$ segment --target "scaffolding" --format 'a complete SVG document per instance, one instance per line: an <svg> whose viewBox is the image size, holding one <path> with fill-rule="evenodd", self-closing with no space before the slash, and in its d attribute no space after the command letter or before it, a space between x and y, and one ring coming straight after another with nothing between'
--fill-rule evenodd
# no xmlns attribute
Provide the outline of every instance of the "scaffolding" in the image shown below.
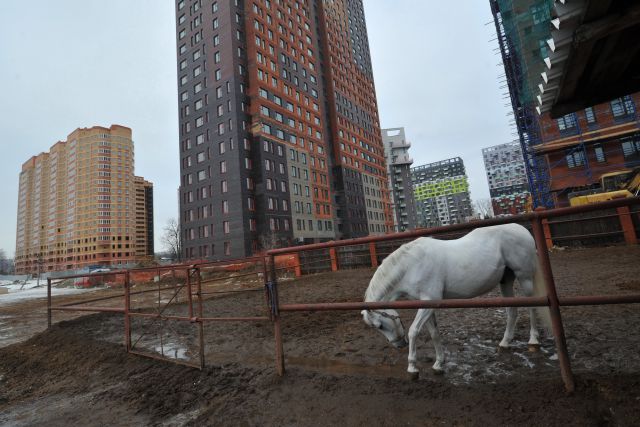
<svg viewBox="0 0 640 427"><path fill-rule="evenodd" d="M550 190L550 180L549 169L544 157L535 153L534 147L542 142L538 115L535 109L536 93L530 82L536 81L544 66L543 58L546 53L546 40L551 37L549 22L553 6L553 0L528 1L520 0L491 0L492 12L509 91L506 95L510 99L513 110L514 120L525 163L527 179L532 196L534 207L552 208L554 205Z"/></svg>

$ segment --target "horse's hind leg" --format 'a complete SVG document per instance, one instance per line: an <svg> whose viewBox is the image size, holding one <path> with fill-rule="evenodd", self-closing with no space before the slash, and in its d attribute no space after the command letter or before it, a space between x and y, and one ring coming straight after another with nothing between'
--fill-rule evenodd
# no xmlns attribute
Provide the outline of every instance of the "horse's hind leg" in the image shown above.
<svg viewBox="0 0 640 427"><path fill-rule="evenodd" d="M529 308L530 326L530 338L528 344L529 350L534 352L538 350L540 345L539 340L539 332L537 326L537 320L535 310L534 308ZM533 296L533 283L531 279L519 279L520 286L521 286L526 296Z"/></svg>
<svg viewBox="0 0 640 427"><path fill-rule="evenodd" d="M517 314L517 309L514 307L506 307L507 319L507 323L505 332L502 340L499 345L499 348L504 349L508 349L513 338L516 324ZM513 285L515 277L512 272L510 275L505 272L505 276L500 284L501 293L503 297L514 297Z"/></svg>
<svg viewBox="0 0 640 427"><path fill-rule="evenodd" d="M422 327L426 324L434 344L436 352L436 361L433 367L436 372L442 372L444 360L444 353L438 332L435 326L435 317L433 309L419 309L413 322L408 331L409 346L408 365L408 373L416 378L419 372L416 366L417 359L416 352L417 345L416 340Z"/></svg>
<svg viewBox="0 0 640 427"><path fill-rule="evenodd" d="M440 374L444 373L445 352L441 340L437 326L435 312L428 320L426 324L431 336L435 348L436 354L436 360L432 368L436 374Z"/></svg>

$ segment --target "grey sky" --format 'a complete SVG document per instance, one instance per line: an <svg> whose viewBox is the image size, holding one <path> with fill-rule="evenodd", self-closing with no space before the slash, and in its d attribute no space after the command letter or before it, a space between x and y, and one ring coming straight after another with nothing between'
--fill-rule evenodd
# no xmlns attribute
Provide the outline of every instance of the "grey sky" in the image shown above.
<svg viewBox="0 0 640 427"><path fill-rule="evenodd" d="M179 178L174 9L174 0L112 0L105 2L81 0L35 0L25 4L6 1L0 2L0 15L4 19L0 31L0 127L2 131L0 185L0 247L10 255L14 254L18 182L18 175L23 162L67 136L75 128L116 123L132 127L136 153L136 173L152 181L155 187L156 251L161 249L158 237L168 218L177 216L177 189ZM472 199L489 197L480 148L513 140L496 76L502 70L496 66L500 59L494 53L494 27L484 25L491 17L488 0L475 1L453 8L445 2L418 0L365 0L365 9L382 127L404 126L413 145L411 151L417 165L456 156L463 157L471 183Z"/></svg>

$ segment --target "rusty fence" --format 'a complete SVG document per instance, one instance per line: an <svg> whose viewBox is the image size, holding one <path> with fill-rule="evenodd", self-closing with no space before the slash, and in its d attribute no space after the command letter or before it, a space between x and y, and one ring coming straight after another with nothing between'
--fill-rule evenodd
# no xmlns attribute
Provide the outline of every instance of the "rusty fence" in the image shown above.
<svg viewBox="0 0 640 427"><path fill-rule="evenodd" d="M74 275L47 279L48 327L52 325L52 313L58 311L122 313L124 320L124 345L128 353L203 369L205 362L204 322L271 322L267 303L261 307L262 315L246 316L205 316L203 307L206 300L220 295L238 292L264 292L265 265L263 256L216 262L206 262L189 265L173 265L118 271ZM106 295L94 298L84 299L61 305L52 305L51 288L64 282L68 285L79 282L83 285L107 285L112 288ZM239 289L230 289L229 280L241 285ZM175 347L177 341L181 341L179 354Z"/></svg>
<svg viewBox="0 0 640 427"><path fill-rule="evenodd" d="M575 386L565 338L560 306L640 303L640 294L575 296L558 297L547 249L554 245L552 226L581 218L584 223L617 216L621 229L614 234L622 236L627 244L637 244L634 224L640 223L637 207L640 203L640 198L629 198L582 206L549 210L540 209L528 214L398 233L269 250L265 255L234 260L154 267L47 279L48 293L48 323L51 327L52 311L112 312L124 315L124 345L129 353L200 368L205 365L204 324L208 322L270 322L273 326L275 346L275 365L279 376L285 373L282 328L282 314L287 312L380 309L527 307L549 306L561 374L567 391L572 392ZM476 228L508 223L521 223L532 232L539 250L539 258L546 284L547 297L508 297L440 300L435 301L349 302L281 304L278 295L278 279L285 272L296 277L326 271L355 268L376 268L384 258L402 244L422 236L433 236L443 240L457 238ZM234 292L259 292L264 294L264 305L255 308L261 314L208 316L204 312L204 302L208 299ZM51 286L69 280L92 280L112 284L114 288L108 295L63 305L52 305ZM187 339L188 354L178 354L167 333L173 334L171 339ZM158 330L155 341L149 337L151 328L142 328L144 322L151 322ZM580 239L596 237L581 234L572 236Z"/></svg>
<svg viewBox="0 0 640 427"><path fill-rule="evenodd" d="M627 245L637 243L633 216L639 214L630 208L640 205L640 197L608 201L596 204L549 210L539 208L534 212L516 216L506 217L380 236L376 236L278 249L268 251L267 286L276 345L275 358L277 372L282 376L285 370L281 319L282 313L301 311L313 312L317 311L434 308L439 309L460 308L519 307L549 307L552 327L562 378L567 392L573 392L575 385L567 348L560 307L565 306L640 303L640 294L620 295L599 295L559 297L557 293L547 248L554 246L550 226L561 223L568 215L582 215L592 213L591 221L614 215L596 213L613 209L620 222L621 231L615 233L622 234ZM331 271L336 271L344 264L349 267L367 265L376 269L381 259L402 243L422 236L436 236L440 238L455 238L477 228L507 223L520 223L531 230L538 248L539 259L546 285L547 297L509 297L437 300L427 301L422 300L379 302L357 302L298 304L280 304L278 297L278 287L275 257L283 255L295 255L298 265L303 265L308 253L313 253L314 262L323 261ZM594 236L581 235L576 238L589 238ZM378 249L385 249L382 254Z"/></svg>

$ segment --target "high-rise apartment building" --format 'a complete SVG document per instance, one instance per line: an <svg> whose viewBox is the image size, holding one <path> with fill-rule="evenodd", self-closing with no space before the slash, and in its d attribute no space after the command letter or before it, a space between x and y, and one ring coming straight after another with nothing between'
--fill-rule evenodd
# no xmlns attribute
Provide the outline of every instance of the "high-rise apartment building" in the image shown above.
<svg viewBox="0 0 640 427"><path fill-rule="evenodd" d="M135 208L136 254L138 258L143 258L149 256L153 256L154 252L154 226L153 203L153 184L141 177L135 175L134 179L135 197Z"/></svg>
<svg viewBox="0 0 640 427"><path fill-rule="evenodd" d="M411 165L413 161L408 152L411 143L406 140L404 128L390 128L388 129L382 129L382 134L388 171L388 179L393 199L392 210L395 220L395 230L400 232L416 228L418 223L411 176Z"/></svg>
<svg viewBox="0 0 640 427"><path fill-rule="evenodd" d="M530 195L521 147L518 141L515 141L481 149L483 156L490 193L493 212L495 215L508 214L516 214L524 212Z"/></svg>
<svg viewBox="0 0 640 427"><path fill-rule="evenodd" d="M568 206L571 193L599 190L602 175L611 172L628 170L640 166L640 120L637 113L640 100L638 89L638 61L632 60L634 54L621 40L636 40L640 25L629 18L631 14L625 2L558 2L543 0L490 0L514 116L534 206L555 207ZM607 32L589 32L584 29L607 22Z"/></svg>
<svg viewBox="0 0 640 427"><path fill-rule="evenodd" d="M19 274L87 268L94 265L107 266L126 266L153 254L152 184L134 176L134 151L130 128L112 124L111 128L99 127L77 129L68 136L66 141L56 142L48 152L33 157L23 164L19 180L19 188L15 266ZM144 229L137 229L138 218L146 225ZM140 187L144 196L139 196Z"/></svg>
<svg viewBox="0 0 640 427"><path fill-rule="evenodd" d="M392 227L389 193L363 10L361 1L264 0L248 1L176 0L176 19L181 166L180 219L184 256L189 259L243 257L271 247L388 232Z"/></svg>
<svg viewBox="0 0 640 427"><path fill-rule="evenodd" d="M473 214L469 190L468 180L462 158L458 157L411 168L414 195L418 214L419 226L426 227L441 226L466 222Z"/></svg>

